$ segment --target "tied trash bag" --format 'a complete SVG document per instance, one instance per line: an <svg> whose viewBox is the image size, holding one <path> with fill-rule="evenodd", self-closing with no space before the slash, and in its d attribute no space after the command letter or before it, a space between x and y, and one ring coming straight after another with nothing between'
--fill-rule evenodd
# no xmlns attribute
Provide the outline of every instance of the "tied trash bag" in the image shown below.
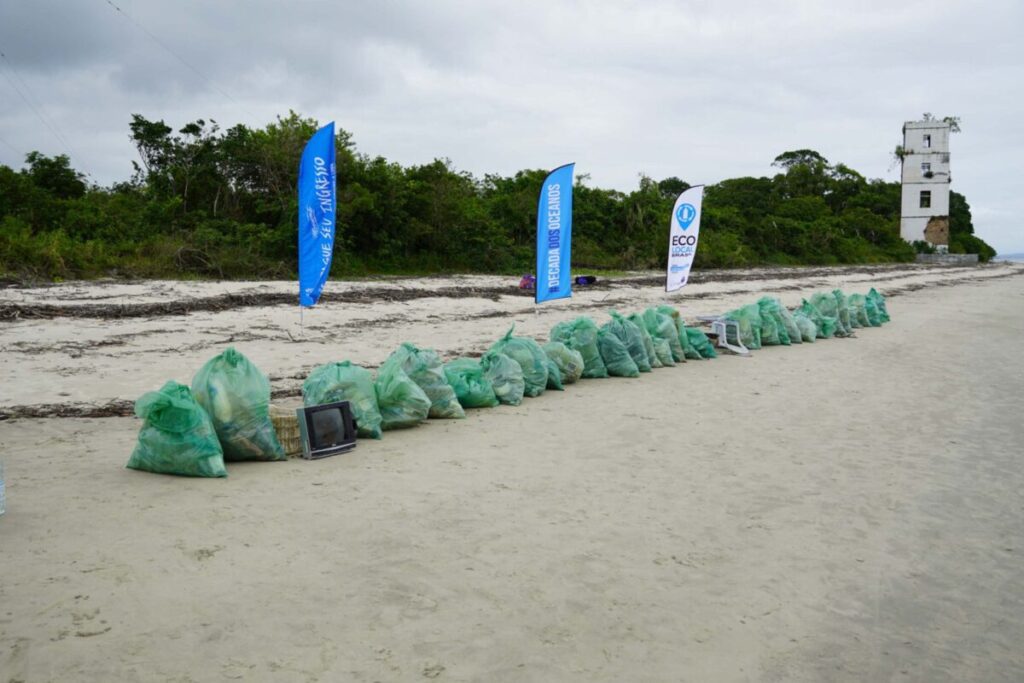
<svg viewBox="0 0 1024 683"><path fill-rule="evenodd" d="M684 360L698 360L703 359L701 355L692 345L686 332L686 328L685 323L678 311L672 307L667 305L660 305L655 309L659 312L670 317L676 327L678 339L684 355Z"/></svg>
<svg viewBox="0 0 1024 683"><path fill-rule="evenodd" d="M757 302L763 316L767 311L773 318L779 328L780 339L784 345L802 342L800 331L790 312L782 304L778 298L770 297L763 297Z"/></svg>
<svg viewBox="0 0 1024 683"><path fill-rule="evenodd" d="M424 391L402 369L398 363L386 363L380 368L374 387L382 420L381 425L383 431L415 427L427 418L431 407L431 401Z"/></svg>
<svg viewBox="0 0 1024 683"><path fill-rule="evenodd" d="M651 335L647 330L642 319L642 314L634 313L626 317L627 320L635 325L640 334L648 361L652 369L664 366L660 358L658 358Z"/></svg>
<svg viewBox="0 0 1024 683"><path fill-rule="evenodd" d="M643 312L643 323L654 341L660 339L667 343L673 362L686 362L685 352L679 338L679 332L672 317L661 312L656 308L652 307ZM662 357L663 364L668 365ZM655 341L656 350L657 352L657 341Z"/></svg>
<svg viewBox="0 0 1024 683"><path fill-rule="evenodd" d="M791 343L803 343L802 334L791 311L776 300L777 306L777 312L790 339Z"/></svg>
<svg viewBox="0 0 1024 683"><path fill-rule="evenodd" d="M724 317L736 321L739 328L740 340L745 347L754 350L762 348L761 334L762 330L762 322L759 307L755 304L751 304L727 313Z"/></svg>
<svg viewBox="0 0 1024 683"><path fill-rule="evenodd" d="M640 371L625 345L616 334L605 326L598 331L598 345L609 374L614 377L639 377Z"/></svg>
<svg viewBox="0 0 1024 683"><path fill-rule="evenodd" d="M547 367L548 373L546 388L559 391L564 391L564 387L561 380L561 372L558 366L550 357L546 357L545 362Z"/></svg>
<svg viewBox="0 0 1024 683"><path fill-rule="evenodd" d="M680 330L680 340L683 346L685 358L688 360L701 360L705 358L694 346L688 331L695 328L688 327L681 323L679 330Z"/></svg>
<svg viewBox="0 0 1024 683"><path fill-rule="evenodd" d="M505 354L518 363L522 368L525 385L524 395L528 397L535 397L543 393L546 388L548 379L547 357L535 340L529 338L512 336L514 329L514 324L502 339L492 345L490 350Z"/></svg>
<svg viewBox="0 0 1024 683"><path fill-rule="evenodd" d="M881 326L883 321L882 320L878 309L874 300L865 295L864 300L864 308L870 323L874 327Z"/></svg>
<svg viewBox="0 0 1024 683"><path fill-rule="evenodd" d="M458 400L454 391L446 379L442 363L437 353L429 349L420 349L409 342L405 342L389 356L384 365L397 364L424 392L431 401L428 417L443 419L461 419L465 417L464 411Z"/></svg>
<svg viewBox="0 0 1024 683"><path fill-rule="evenodd" d="M841 324L850 335L855 327L859 327L859 324L855 324L855 321L851 319L849 307L846 296L840 289L834 289L833 294L836 300L837 310L837 314Z"/></svg>
<svg viewBox="0 0 1024 683"><path fill-rule="evenodd" d="M797 309L797 313L793 314L793 318L800 332L801 338L803 342L813 343L817 336L817 326L808 316L803 313L802 309Z"/></svg>
<svg viewBox="0 0 1024 683"><path fill-rule="evenodd" d="M480 363L486 377L491 383L495 394L500 403L516 406L522 402L525 389L525 382L522 367L514 360L503 353L489 351L482 356Z"/></svg>
<svg viewBox="0 0 1024 683"><path fill-rule="evenodd" d="M485 375L483 367L478 361L468 358L459 358L444 364L445 377L453 389L459 401L463 408L484 408L497 406L499 402L492 385Z"/></svg>
<svg viewBox="0 0 1024 683"><path fill-rule="evenodd" d="M851 294L847 299L851 315L851 320L855 320L860 327L866 327L879 326L872 323L867 311L867 300L865 296L861 294Z"/></svg>
<svg viewBox="0 0 1024 683"><path fill-rule="evenodd" d="M857 317L857 310L851 302L850 304L850 297L844 294L842 301L839 305L846 308L847 321L849 321L850 329L855 330L864 326L860 324L860 318Z"/></svg>
<svg viewBox="0 0 1024 683"><path fill-rule="evenodd" d="M640 331L637 326L615 311L610 311L612 320L604 325L601 329L607 330L616 335L623 344L640 372L651 372L651 367ZM602 351L602 356L607 364L607 360Z"/></svg>
<svg viewBox="0 0 1024 683"><path fill-rule="evenodd" d="M885 297L874 288L871 288L866 296L869 299L873 301L878 311L881 324L882 323L889 322L890 319L885 302Z"/></svg>
<svg viewBox="0 0 1024 683"><path fill-rule="evenodd" d="M144 420L135 446L126 467L150 472L200 477L227 477L222 449L210 417L196 401L188 387L170 380L158 391L146 393L135 402L135 415Z"/></svg>
<svg viewBox="0 0 1024 683"><path fill-rule="evenodd" d="M655 354L662 367L674 367L676 363L673 356L671 348L668 341L659 337L655 337L651 334L651 338Z"/></svg>
<svg viewBox="0 0 1024 683"><path fill-rule="evenodd" d="M852 333L852 329L848 325L848 323L844 323L840 314L838 304L834 294L830 293L823 293L819 292L812 295L810 302L821 314L821 315L834 320L834 335L838 337L847 337ZM848 313L842 314L848 318Z"/></svg>
<svg viewBox="0 0 1024 683"><path fill-rule="evenodd" d="M761 341L762 345L789 345L789 338L782 324L781 318L777 318L770 300L761 299L757 304L761 320Z"/></svg>
<svg viewBox="0 0 1024 683"><path fill-rule="evenodd" d="M817 338L832 338L835 334L838 323L836 318L822 314L816 306L804 298L801 306L798 310L815 323Z"/></svg>
<svg viewBox="0 0 1024 683"><path fill-rule="evenodd" d="M560 378L562 385L575 383L583 376L585 364L581 353L568 347L563 342L551 341L541 347L550 360L556 365L560 372Z"/></svg>
<svg viewBox="0 0 1024 683"><path fill-rule="evenodd" d="M717 353L714 348L713 344L706 334L701 330L694 328L686 327L685 331L695 351L704 359L712 359L717 358Z"/></svg>
<svg viewBox="0 0 1024 683"><path fill-rule="evenodd" d="M583 316L572 321L559 323L552 329L550 337L552 341L561 342L570 349L580 353L584 363L583 378L608 378L608 373L598 348L597 339L598 328L594 321L587 317Z"/></svg>
<svg viewBox="0 0 1024 683"><path fill-rule="evenodd" d="M313 370L305 381L302 387L304 405L312 406L343 401L349 401L356 422L358 437L378 439L382 438L381 417L371 372L348 361L325 364Z"/></svg>
<svg viewBox="0 0 1024 683"><path fill-rule="evenodd" d="M777 300L770 297L764 297L757 302L762 321L762 345L769 344L790 345L791 341L783 320L777 309L781 307Z"/></svg>
<svg viewBox="0 0 1024 683"><path fill-rule="evenodd" d="M240 352L231 347L210 360L196 373L192 383L192 393L195 399L210 415L222 447L225 461L255 460L260 461L286 460L287 456L278 439L269 415L270 383L266 376Z"/></svg>

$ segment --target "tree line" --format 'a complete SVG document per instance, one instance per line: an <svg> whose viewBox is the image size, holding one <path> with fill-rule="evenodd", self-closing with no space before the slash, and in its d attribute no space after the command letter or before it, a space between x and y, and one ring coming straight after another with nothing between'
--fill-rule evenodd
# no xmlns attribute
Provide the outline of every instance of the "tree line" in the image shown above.
<svg viewBox="0 0 1024 683"><path fill-rule="evenodd" d="M104 277L292 278L297 271L297 164L305 143L318 127L317 121L292 112L259 129L239 124L224 130L214 121L196 120L176 130L163 121L133 115L128 134L138 153L131 178L105 187L90 183L63 157L29 153L21 170L0 165L0 276L8 280ZM532 272L538 192L547 170L522 170L511 176L487 174L480 178L455 168L447 158L411 167L357 152L349 131L336 130L338 210L333 272L335 276L383 273ZM774 176L731 178L706 188L696 268L912 261L916 249L899 238L900 183L868 179L842 163L833 164L812 149L781 153L773 162ZM690 185L675 176L659 180L641 174L637 188L629 193L590 186L585 175L578 177L573 192L573 266L578 269L637 269L665 267L668 219L675 197ZM951 193L950 251L994 256L994 251L973 233L970 209L963 195Z"/></svg>

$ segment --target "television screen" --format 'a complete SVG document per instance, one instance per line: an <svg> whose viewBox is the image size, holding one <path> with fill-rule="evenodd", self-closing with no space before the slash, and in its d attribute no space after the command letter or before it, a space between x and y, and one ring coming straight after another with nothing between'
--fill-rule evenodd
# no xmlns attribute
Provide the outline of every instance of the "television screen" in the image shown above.
<svg viewBox="0 0 1024 683"><path fill-rule="evenodd" d="M334 403L312 406L296 409L303 449L303 456L307 459L315 459L344 452L354 448L356 440L356 423L352 415L351 406L347 400Z"/></svg>
<svg viewBox="0 0 1024 683"><path fill-rule="evenodd" d="M343 442L345 435L345 425L341 409L332 407L327 409L315 411L311 414L313 426L311 437L311 447L316 450L331 447Z"/></svg>

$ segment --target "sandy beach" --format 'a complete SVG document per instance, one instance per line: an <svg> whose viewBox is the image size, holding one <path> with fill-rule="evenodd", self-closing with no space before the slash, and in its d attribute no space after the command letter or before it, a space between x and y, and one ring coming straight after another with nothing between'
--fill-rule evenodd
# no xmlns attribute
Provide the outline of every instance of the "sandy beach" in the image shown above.
<svg viewBox="0 0 1024 683"><path fill-rule="evenodd" d="M538 310L500 277L410 278L328 283L326 302L299 321L292 283L76 283L0 290L0 454L6 467L7 513L0 518L0 681L986 681L1024 681L1024 425L1019 417L1024 396L1024 264L1002 264L970 268L906 266L703 272L678 296L667 297L651 273L620 278ZM683 364L631 379L588 380L512 407L470 411L464 421L433 421L327 460L229 464L228 479L196 480L124 470L140 421L124 415L134 398L172 378L187 383L204 360L233 344L271 376L276 403L295 404L302 379L318 363L347 359L374 368L403 340L438 349L445 357L481 353L514 322L518 333L545 339L552 324L584 313L603 323L610 307L627 312L667 301L689 318L718 313L770 293L792 307L815 291L839 286L854 293L875 287L887 294L892 323L838 339Z"/></svg>

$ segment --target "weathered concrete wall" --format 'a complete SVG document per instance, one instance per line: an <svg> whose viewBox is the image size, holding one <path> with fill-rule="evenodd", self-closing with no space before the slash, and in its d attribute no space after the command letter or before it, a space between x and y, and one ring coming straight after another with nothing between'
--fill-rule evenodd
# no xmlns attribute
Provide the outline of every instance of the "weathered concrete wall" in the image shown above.
<svg viewBox="0 0 1024 683"><path fill-rule="evenodd" d="M979 261L978 254L947 254L917 254L916 261L919 263L923 263L941 265L964 265L977 264Z"/></svg>
<svg viewBox="0 0 1024 683"><path fill-rule="evenodd" d="M947 122L931 120L929 121L905 122L903 147L905 154L902 160L901 235L908 242L923 240L937 246L948 245L948 235L934 229L926 230L932 218L948 216L950 183L949 147L950 127ZM922 206L922 190L929 193L928 206Z"/></svg>

